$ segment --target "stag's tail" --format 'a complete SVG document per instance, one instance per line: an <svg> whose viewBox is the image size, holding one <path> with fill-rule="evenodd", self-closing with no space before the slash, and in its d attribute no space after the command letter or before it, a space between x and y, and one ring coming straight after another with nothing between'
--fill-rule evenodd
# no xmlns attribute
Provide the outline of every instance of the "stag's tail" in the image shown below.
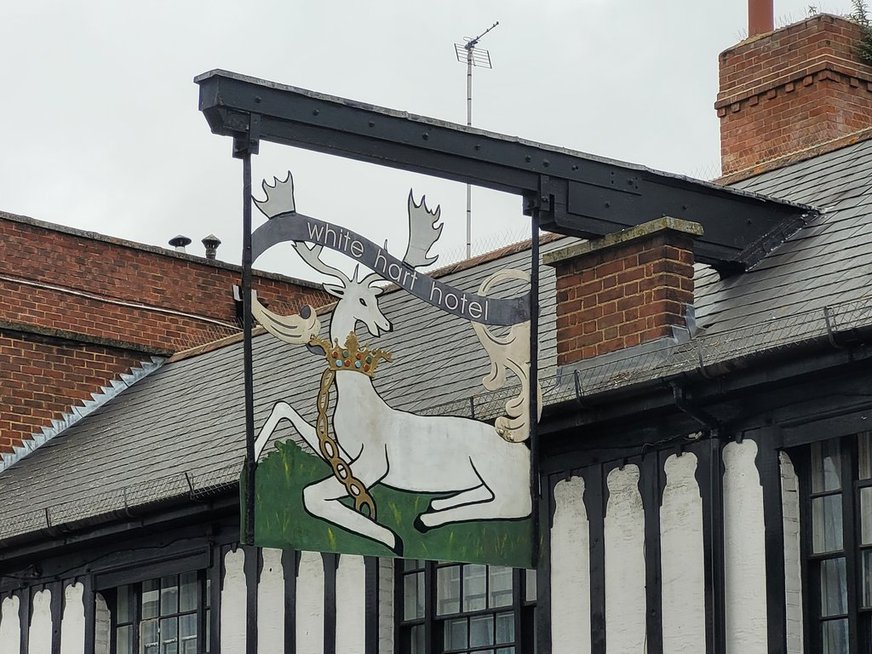
<svg viewBox="0 0 872 654"><path fill-rule="evenodd" d="M315 311L311 306L305 306L299 314L285 316L270 311L257 300L256 292L252 291L252 314L261 325L269 332L284 342L294 345L300 345L307 344L312 337L319 334L321 326Z"/></svg>
<svg viewBox="0 0 872 654"><path fill-rule="evenodd" d="M521 442L529 438L530 412L529 402L530 370L530 321L513 325L505 335L497 336L483 324L473 323L473 327L480 341L490 357L490 374L481 380L485 388L490 391L495 391L506 385L506 370L511 370L520 382L520 391L518 395L509 399L505 406L506 415L498 417L495 422L495 429L502 438L510 442ZM481 283L478 294L485 295L498 283L513 280L529 282L529 275L521 270L507 269L493 274ZM541 385L537 388L538 398L538 410L537 421L541 417L542 401Z"/></svg>

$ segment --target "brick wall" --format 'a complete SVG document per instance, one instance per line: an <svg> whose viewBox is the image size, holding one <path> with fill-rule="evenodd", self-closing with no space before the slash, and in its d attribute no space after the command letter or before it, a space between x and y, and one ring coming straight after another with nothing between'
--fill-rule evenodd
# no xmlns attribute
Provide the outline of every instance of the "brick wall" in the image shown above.
<svg viewBox="0 0 872 654"><path fill-rule="evenodd" d="M693 303L693 238L702 234L701 227L695 223L665 217L595 240L575 245L546 254L544 262L556 267L558 365L564 365L673 335L673 326L685 326L686 306Z"/></svg>
<svg viewBox="0 0 872 654"><path fill-rule="evenodd" d="M720 119L722 174L728 176L744 171L747 175L756 174L768 168L767 163L808 149L811 157L820 153L811 149L872 127L872 67L858 62L857 47L861 34L859 26L840 17L822 14L770 33L749 39L721 53L719 60L720 91L715 106Z"/></svg>
<svg viewBox="0 0 872 654"><path fill-rule="evenodd" d="M240 283L241 272L238 266L43 223L27 218L0 213L0 454L7 453L81 402L153 354L168 355L240 332L232 287ZM330 297L320 289L278 275L256 274L253 284L261 300L280 313L291 313L308 303L318 308L330 302Z"/></svg>
<svg viewBox="0 0 872 654"><path fill-rule="evenodd" d="M175 352L239 332L231 287L240 283L240 270L236 266L112 239L50 228L35 221L0 214L0 325L32 328L42 334L85 335L91 340L153 352ZM307 303L317 307L329 303L329 297L319 289L300 285L282 276L255 275L254 285L260 298L280 313L292 312Z"/></svg>
<svg viewBox="0 0 872 654"><path fill-rule="evenodd" d="M92 399L91 393L100 391L101 387L139 364L143 357L135 352L83 343L60 342L0 328L0 453L11 453L14 445L19 445L44 426L50 426L53 419L58 419L74 405Z"/></svg>

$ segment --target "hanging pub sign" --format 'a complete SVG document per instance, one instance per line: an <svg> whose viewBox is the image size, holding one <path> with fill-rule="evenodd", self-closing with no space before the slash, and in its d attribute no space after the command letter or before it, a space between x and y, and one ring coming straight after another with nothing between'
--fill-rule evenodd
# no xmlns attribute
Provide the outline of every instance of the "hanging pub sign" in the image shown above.
<svg viewBox="0 0 872 654"><path fill-rule="evenodd" d="M530 281L525 271L503 270L487 278L475 293L461 291L420 271L437 260L428 253L441 234L440 209L431 210L410 192L408 202L409 238L402 260L355 232L296 212L291 174L284 180L262 185L267 198L253 201L269 220L252 232L252 261L275 245L293 248L312 269L332 278L322 288L337 299L327 333L322 333L320 320L311 306L296 315L276 315L251 296L251 314L271 334L291 347L306 348L322 361L319 386L308 407L295 407L284 401L276 402L264 424L258 426L253 456L258 460L280 423L291 422L297 435L276 445L255 467L253 544L266 547L530 567L534 562L534 531L531 487L530 412L530 295L507 299L488 296L500 282ZM483 381L484 390L494 391L506 386L510 377L518 392L506 404L504 414L491 423L455 416L420 415L390 406L380 395L376 381L386 366L403 366L404 360L379 347L377 336L392 329L392 318L379 307L383 279L421 300L468 321L490 359L490 373ZM339 252L356 265L351 277L321 259L324 247ZM299 410L317 408L314 424L306 421ZM247 506L246 483L240 483L242 507ZM363 325L374 340L367 341L359 334ZM360 267L373 272L361 276ZM488 326L502 327L496 334Z"/></svg>

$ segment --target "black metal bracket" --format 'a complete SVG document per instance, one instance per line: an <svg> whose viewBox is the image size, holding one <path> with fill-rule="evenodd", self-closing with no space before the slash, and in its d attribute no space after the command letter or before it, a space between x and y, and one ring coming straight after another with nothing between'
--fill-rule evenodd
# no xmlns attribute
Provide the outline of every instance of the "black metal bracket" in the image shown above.
<svg viewBox="0 0 872 654"><path fill-rule="evenodd" d="M584 409L589 406L585 397L585 392L581 381L580 370L576 368L573 372L575 396L576 401L580 407Z"/></svg>
<svg viewBox="0 0 872 654"><path fill-rule="evenodd" d="M259 153L260 134L261 126L261 116L256 113L249 114L248 128L243 132L233 134L232 157L241 159L248 155L255 155Z"/></svg>
<svg viewBox="0 0 872 654"><path fill-rule="evenodd" d="M678 409L692 418L709 432L714 435L719 435L722 430L722 425L716 418L704 410L692 403L687 396L686 389L675 382L670 382L673 393L673 399L675 404Z"/></svg>
<svg viewBox="0 0 872 654"><path fill-rule="evenodd" d="M836 336L836 329L834 316L832 314L832 308L829 306L824 306L824 313L825 321L827 332L827 337L830 344L837 349L842 349L844 346L839 343Z"/></svg>
<svg viewBox="0 0 872 654"><path fill-rule="evenodd" d="M194 78L200 89L199 106L214 133L234 137L234 155L256 146L260 139L485 187L523 196L525 214L538 210L543 229L592 239L666 215L701 223L706 233L695 242L696 261L712 264L722 270L743 270L747 264L746 250L788 221L797 225L797 217L815 213L811 208L676 175L662 173L640 166L367 104L218 70Z"/></svg>

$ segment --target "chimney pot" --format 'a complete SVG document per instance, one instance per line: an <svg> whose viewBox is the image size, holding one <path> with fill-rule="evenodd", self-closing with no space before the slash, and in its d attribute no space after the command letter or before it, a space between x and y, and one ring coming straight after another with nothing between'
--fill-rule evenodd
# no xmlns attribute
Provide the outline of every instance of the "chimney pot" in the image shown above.
<svg viewBox="0 0 872 654"><path fill-rule="evenodd" d="M773 0L748 0L748 36L751 37L773 31L774 27L774 17Z"/></svg>
<svg viewBox="0 0 872 654"><path fill-rule="evenodd" d="M171 239L167 242L178 252L186 252L186 246L192 242L190 238L182 235L179 235Z"/></svg>
<svg viewBox="0 0 872 654"><path fill-rule="evenodd" d="M205 255L208 260L215 260L217 249L221 242L214 234L210 234L202 239L202 242L205 248Z"/></svg>

